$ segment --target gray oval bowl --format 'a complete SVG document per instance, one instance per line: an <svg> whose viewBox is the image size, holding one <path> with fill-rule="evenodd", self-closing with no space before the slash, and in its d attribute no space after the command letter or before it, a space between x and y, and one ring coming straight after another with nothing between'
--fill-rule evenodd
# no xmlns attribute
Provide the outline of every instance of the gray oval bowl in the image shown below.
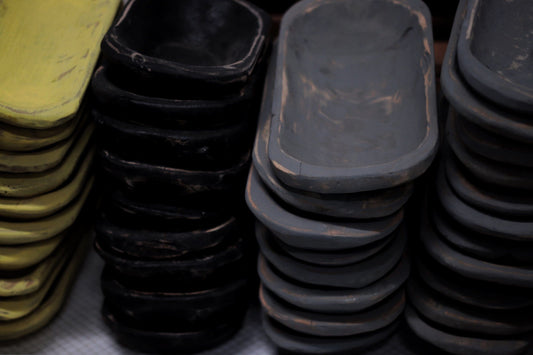
<svg viewBox="0 0 533 355"><path fill-rule="evenodd" d="M276 176L285 184L297 189L319 193L350 193L388 188L411 181L423 173L429 166L436 152L438 139L433 46L430 12L421 0L338 0L305 0L298 3L287 12L282 20L278 45L271 133L269 143L269 157Z"/></svg>

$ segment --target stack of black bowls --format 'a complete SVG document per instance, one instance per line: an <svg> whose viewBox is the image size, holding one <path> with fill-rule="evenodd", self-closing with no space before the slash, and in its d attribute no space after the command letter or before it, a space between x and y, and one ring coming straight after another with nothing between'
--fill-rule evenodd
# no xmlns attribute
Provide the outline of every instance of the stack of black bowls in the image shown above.
<svg viewBox="0 0 533 355"><path fill-rule="evenodd" d="M428 200L430 207L421 229L422 251L417 261L418 271L409 287L409 298L413 307L406 313L409 324L417 335L447 352L458 354L520 354L531 350L533 326L533 124L530 117L533 112L533 88L531 59L520 54L530 51L532 41L522 34L532 31L533 2L525 1L462 1L457 13L441 77L444 92L450 103L446 132L446 144L433 191Z"/></svg>
<svg viewBox="0 0 533 355"><path fill-rule="evenodd" d="M246 311L250 272L246 265L255 256L250 251L250 223L243 199L246 176L248 172L269 43L270 20L263 11L241 0L202 0L164 1L132 0L105 37L102 46L104 62L93 77L93 91L97 104L94 115L98 130L100 161L109 185L107 200L96 227L96 250L107 263L101 279L105 298L103 316L121 342L144 352L194 352L211 347L227 339L239 329Z"/></svg>
<svg viewBox="0 0 533 355"><path fill-rule="evenodd" d="M261 280L260 299L264 312L264 329L272 341L283 350L298 353L350 353L380 342L394 331L405 304L403 285L409 274L410 265L405 253L407 235L404 220L405 205L413 192L413 182L430 164L437 148L438 135L431 47L427 47L427 66L418 67L421 60L411 60L411 79L428 86L420 92L422 97L413 94L407 83L385 89L416 100L407 104L415 110L411 116L362 102L357 96L362 91L378 100L383 93L373 91L362 82L351 78L360 78L366 68L347 65L359 57L346 54L356 41L374 41L365 28L387 29L386 10L397 11L393 16L407 20L398 22L418 29L419 19L403 7L384 0L376 8L373 1L344 0L336 2L320 0L304 0L289 9L282 20L280 35L267 75L253 155L253 164L247 185L246 196L248 206L257 218L256 233L260 249L258 272ZM279 156L280 147L284 153L301 158L294 173ZM389 123L379 124L383 120L411 128L415 135L410 136ZM431 22L422 2L415 2L414 8L426 15L425 21ZM374 139L378 141L367 150L354 148ZM386 53L371 51L372 55L397 60ZM314 167L320 170L316 178L306 176ZM423 43L422 32L411 41ZM376 71L367 75L382 75L380 68L373 67ZM327 23L332 26L315 28L315 24ZM365 16L369 11L377 11L376 16ZM389 33L401 33L404 29L396 28ZM383 78L386 83L395 86L396 82ZM365 64L375 60L365 56ZM391 158L392 164L379 164ZM308 162L320 160L321 166ZM419 56L413 50L408 55ZM396 109L402 106L398 99ZM423 141L415 142L413 136Z"/></svg>

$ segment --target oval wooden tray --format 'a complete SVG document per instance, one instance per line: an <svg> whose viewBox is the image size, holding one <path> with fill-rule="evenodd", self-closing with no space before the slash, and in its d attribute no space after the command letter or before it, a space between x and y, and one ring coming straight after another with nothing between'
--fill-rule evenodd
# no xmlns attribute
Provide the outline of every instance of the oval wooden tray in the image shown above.
<svg viewBox="0 0 533 355"><path fill-rule="evenodd" d="M525 308L529 309L533 304L533 290L505 285L504 286L488 282L471 279L451 271L440 265L429 257L425 253L415 260L416 268L416 273L426 286L438 293L463 304L482 309L504 310L513 310Z"/></svg>
<svg viewBox="0 0 533 355"><path fill-rule="evenodd" d="M488 159L510 164L532 168L533 162L531 158L533 155L533 145L520 142L491 132L465 119L458 114L455 125L457 134L468 149Z"/></svg>
<svg viewBox="0 0 533 355"><path fill-rule="evenodd" d="M533 330L533 324L530 322L532 309L504 310L505 311L481 309L449 300L443 295L432 291L414 277L409 280L407 287L407 295L411 305L422 315L433 322L442 326L457 331L477 334L480 336L512 336L530 332Z"/></svg>
<svg viewBox="0 0 533 355"><path fill-rule="evenodd" d="M458 112L462 116L466 119L497 134L522 142L530 144L533 140L533 123L528 115L511 112L479 96L469 85L463 77L457 62L457 45L461 30L467 10L468 0L462 0L458 7L451 36L448 45L441 73L441 82L443 92L450 103Z"/></svg>
<svg viewBox="0 0 533 355"><path fill-rule="evenodd" d="M13 152L26 152L41 149L64 140L71 136L81 120L81 117L85 112L83 105L73 119L61 125L48 129L34 129L22 128L6 124L0 122L0 149Z"/></svg>
<svg viewBox="0 0 533 355"><path fill-rule="evenodd" d="M76 278L77 273L83 262L88 248L89 236L85 233L79 240L76 247L55 284L39 306L26 316L15 320L0 322L0 341L4 341L17 339L36 331L48 324L59 311L62 305L65 301L72 285Z"/></svg>
<svg viewBox="0 0 533 355"><path fill-rule="evenodd" d="M212 93L226 93L230 90L238 91L251 75L269 43L270 21L268 14L247 2L239 0L187 0L178 2L171 0L161 0L156 8L148 0L134 0L128 3L120 17L104 38L102 45L102 52L106 59L113 63L128 76L146 84L176 86L187 86L185 92Z"/></svg>
<svg viewBox="0 0 533 355"><path fill-rule="evenodd" d="M296 307L313 312L321 313L334 314L355 313L372 307L386 298L399 289L408 278L410 269L408 257L404 256L395 268L383 278L364 288L358 289L335 289L315 287L300 284L284 276L282 272L277 272L269 263L261 253L258 262L258 272L263 286L278 297L288 303Z"/></svg>
<svg viewBox="0 0 533 355"><path fill-rule="evenodd" d="M484 338L452 333L446 330L440 329L422 318L412 307L406 306L405 317L410 328L417 336L439 348L449 353L461 355L481 354L492 355L516 355L523 354L532 345L528 337L515 337L511 339L494 339L494 337L488 337Z"/></svg>
<svg viewBox="0 0 533 355"><path fill-rule="evenodd" d="M392 233L403 220L403 209L390 217L374 220L363 220L351 222L339 221L324 221L318 220L314 217L307 217L302 214L296 214L282 206L275 200L261 181L256 171L252 167L246 188L246 201L250 209L258 219L271 230L273 234L285 243L292 246L304 249L331 251L359 247L384 238Z"/></svg>
<svg viewBox="0 0 533 355"><path fill-rule="evenodd" d="M265 226L257 222L256 229L256 237L261 251L265 258L282 273L293 279L309 285L323 286L356 289L366 287L382 278L392 270L401 258L403 254L406 241L406 234L402 227L398 234L390 244L381 252L361 262L344 266L328 267L311 265L294 259L286 255L281 248L273 243L272 236Z"/></svg>
<svg viewBox="0 0 533 355"><path fill-rule="evenodd" d="M219 127L232 122L250 119L250 112L256 111L258 91L263 76L254 76L249 84L240 91L232 95L213 98L207 98L183 99L183 96L173 97L163 97L159 95L151 95L130 91L129 88L124 88L110 78L111 70L104 64L95 71L92 82L92 89L95 99L95 106L101 111L126 121L134 121L155 127L202 129Z"/></svg>
<svg viewBox="0 0 533 355"><path fill-rule="evenodd" d="M530 35L533 30L531 19L533 15L533 6L529 0L497 1L492 1L470 0L468 4L468 10L460 31L457 47L457 58L460 70L466 80L476 91L487 99L510 109L524 112L529 114L533 113L533 75L530 69L533 65L533 59L529 50L533 45L533 40Z"/></svg>
<svg viewBox="0 0 533 355"><path fill-rule="evenodd" d="M388 245L394 238L394 232L393 235L387 237L370 244L355 248L329 252L327 251L311 250L293 247L274 237L275 241L287 254L296 259L310 264L324 266L343 266L357 263L375 255Z"/></svg>
<svg viewBox="0 0 533 355"><path fill-rule="evenodd" d="M263 317L263 328L268 337L280 348L295 354L355 354L374 345L381 343L397 330L398 322L394 322L389 326L373 332L346 337L324 337L310 336L293 330L282 325L264 314Z"/></svg>
<svg viewBox="0 0 533 355"><path fill-rule="evenodd" d="M34 197L45 194L57 189L71 177L77 166L82 159L92 159L91 146L90 142L94 126L91 124L84 132L82 136L76 142L61 164L50 170L39 173L17 174L0 174L0 197L17 198L25 198Z"/></svg>
<svg viewBox="0 0 533 355"><path fill-rule="evenodd" d="M237 313L229 321L217 323L203 329L192 329L188 331L175 332L169 331L160 331L147 329L135 328L125 322L115 314L109 305L105 303L102 309L102 315L105 322L117 339L119 343L136 351L159 354L164 353L193 353L208 349L220 344L232 337L241 327L245 312Z"/></svg>
<svg viewBox="0 0 533 355"><path fill-rule="evenodd" d="M467 254L480 259L507 264L520 264L525 265L532 264L533 256L533 243L522 242L499 238L472 230L465 227L453 220L447 212L443 211L442 207L438 206L433 206L430 210L431 219L434 225L435 229L443 239L454 247Z"/></svg>
<svg viewBox="0 0 533 355"><path fill-rule="evenodd" d="M249 168L250 158L250 154L244 155L236 165L220 170L193 170L181 169L122 159L122 158L113 152L101 149L100 154L102 166L108 173L119 181L125 187L142 190L166 190L170 193L184 196L212 192L226 192L234 190L238 186L243 185Z"/></svg>
<svg viewBox="0 0 533 355"><path fill-rule="evenodd" d="M496 284L514 286L526 288L533 288L533 268L498 264L480 260L463 254L444 243L441 239L429 224L427 220L422 221L421 232L421 240L425 249L435 261L447 269L468 278L496 283Z"/></svg>
<svg viewBox="0 0 533 355"><path fill-rule="evenodd" d="M463 200L477 209L498 215L513 217L529 217L533 216L533 194L528 194L521 191L516 191L499 189L493 186L488 186L477 179L470 174L460 164L454 154L447 153L444 159L445 170L447 179L454 192Z"/></svg>
<svg viewBox="0 0 533 355"><path fill-rule="evenodd" d="M268 157L268 149L272 112L272 103L275 74L275 58L272 58L269 68L265 85L256 138L252 157L254 167L263 182L278 198L300 210L327 216L346 218L376 218L383 217L393 214L402 208L412 194L413 188L412 184L407 184L384 190L346 194L318 194L292 189L281 183L274 173Z"/></svg>
<svg viewBox="0 0 533 355"><path fill-rule="evenodd" d="M200 228L190 230L186 229L166 228L162 226L144 226L137 224L133 221L118 221L112 216L102 212L95 225L96 238L101 245L105 245L114 251L128 257L146 260L166 260L186 257L191 254L201 252L235 240L243 234L241 218L231 217L221 223L205 225Z"/></svg>
<svg viewBox="0 0 533 355"><path fill-rule="evenodd" d="M71 226L77 219L84 205L87 200L93 186L93 182L89 181L84 187L80 195L71 203L57 213L48 217L41 219L29 221L0 221L0 244L7 245L32 243L33 242L45 240L57 235Z"/></svg>
<svg viewBox="0 0 533 355"><path fill-rule="evenodd" d="M242 156L248 152L252 144L254 124L248 120L242 120L230 125L215 129L189 130L176 130L157 128L125 121L103 114L97 110L93 110L93 116L97 125L99 142L105 149L116 153L125 159L151 163L152 164L187 169L207 169L212 170L216 168L223 169L238 163Z"/></svg>
<svg viewBox="0 0 533 355"><path fill-rule="evenodd" d="M513 189L520 189L529 191L533 191L533 168L529 168L500 162L486 158L468 150L457 133L456 124L456 116L454 111L450 108L450 113L448 117L446 133L448 143L450 147L462 164L474 175L481 180L486 182L492 184Z"/></svg>
<svg viewBox="0 0 533 355"><path fill-rule="evenodd" d="M443 207L451 218L469 229L498 238L504 238L521 241L529 242L533 242L533 221L526 219L521 220L502 217L486 213L478 210L465 203L454 193L445 177L444 171L441 170L437 178L437 195Z"/></svg>
<svg viewBox="0 0 533 355"><path fill-rule="evenodd" d="M45 129L60 125L73 118L80 106L100 52L100 42L105 32L112 22L121 0L102 0L80 3L74 3L68 0L43 0L37 5L32 1L3 0L3 15L0 20L0 45L4 53L0 59L0 121L21 127Z"/></svg>
<svg viewBox="0 0 533 355"><path fill-rule="evenodd" d="M327 0L303 0L292 7L283 17L278 44L271 131L269 142L269 157L276 176L285 184L297 189L319 193L350 193L388 188L412 181L428 168L436 152L438 138L433 47L430 13L421 1L365 0L343 0L334 2Z"/></svg>
<svg viewBox="0 0 533 355"><path fill-rule="evenodd" d="M104 270L101 281L101 286L106 302L118 313L126 319L130 319L134 322L157 325L157 324L180 323L193 325L204 324L208 322L219 321L227 317L231 317L247 303L248 280L244 278L236 279L228 279L222 286L215 288L200 288L185 292L159 292L139 291L126 287L116 280Z"/></svg>
<svg viewBox="0 0 533 355"><path fill-rule="evenodd" d="M263 309L269 316L285 326L295 331L305 334L321 337L337 337L348 336L367 333L381 329L393 323L402 313L405 305L405 296L403 290L398 291L371 309L349 314L350 313L338 314L319 314L293 308L289 305L277 299L268 290L261 286L259 296Z"/></svg>

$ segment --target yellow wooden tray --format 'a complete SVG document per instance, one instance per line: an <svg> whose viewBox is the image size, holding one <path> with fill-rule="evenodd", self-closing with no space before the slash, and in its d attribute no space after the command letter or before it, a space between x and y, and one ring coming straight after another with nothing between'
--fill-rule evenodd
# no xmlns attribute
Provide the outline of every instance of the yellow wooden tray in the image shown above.
<svg viewBox="0 0 533 355"><path fill-rule="evenodd" d="M63 160L69 150L80 137L88 125L87 112L84 116L82 124L79 125L70 137L49 147L35 151L29 152L18 152L0 151L0 172L15 173L28 173L43 172L52 168L60 164Z"/></svg>
<svg viewBox="0 0 533 355"><path fill-rule="evenodd" d="M79 195L86 183L93 179L89 175L89 170L92 165L93 151L91 151L85 158L71 180L57 190L35 197L18 199L12 198L4 198L0 197L0 216L9 218L20 219L35 219L49 216L57 212L73 201L75 197Z"/></svg>
<svg viewBox="0 0 533 355"><path fill-rule="evenodd" d="M57 280L52 286L52 290L47 295L43 302L39 305L32 312L21 318L9 321L0 322L0 341L12 340L32 333L46 325L55 315L60 309L65 300L85 257L86 252L88 249L90 238L85 234L80 240L73 255Z"/></svg>
<svg viewBox="0 0 533 355"><path fill-rule="evenodd" d="M58 246L65 237L66 233L60 233L60 234L51 238L38 242L19 245L0 246L0 270L5 271L9 271L22 270L28 268L37 264L49 256Z"/></svg>
<svg viewBox="0 0 533 355"><path fill-rule="evenodd" d="M78 110L99 55L100 41L111 24L121 0L101 0L83 1L61 0L2 0L0 10L0 47L2 51L0 58L0 120L15 126L44 129L60 125L72 118Z"/></svg>
<svg viewBox="0 0 533 355"><path fill-rule="evenodd" d="M77 114L75 119L69 121L59 126L48 129L30 129L17 127L0 122L0 150L21 152L41 149L66 139L71 136L81 119L82 113Z"/></svg>
<svg viewBox="0 0 533 355"><path fill-rule="evenodd" d="M6 221L0 220L0 245L10 245L30 243L44 240L52 237L64 231L71 226L77 218L90 192L92 185L92 181L89 181L84 187L83 191L75 201L59 212L49 217L33 221L24 221L20 222L14 221Z"/></svg>
<svg viewBox="0 0 533 355"><path fill-rule="evenodd" d="M77 141L67 155L62 163L53 169L40 173L14 174L5 173L0 175L0 197L21 198L33 197L44 194L56 189L66 181L74 170L89 142L95 126L91 123L84 131L83 135Z"/></svg>

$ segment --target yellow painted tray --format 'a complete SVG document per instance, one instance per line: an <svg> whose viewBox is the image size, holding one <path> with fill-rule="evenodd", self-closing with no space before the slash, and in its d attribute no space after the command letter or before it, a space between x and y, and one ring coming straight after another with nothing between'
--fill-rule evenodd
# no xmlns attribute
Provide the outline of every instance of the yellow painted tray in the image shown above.
<svg viewBox="0 0 533 355"><path fill-rule="evenodd" d="M57 143L49 147L35 151L29 152L18 152L0 151L0 172L15 173L28 173L43 172L52 168L60 164L63 160L69 150L81 136L88 125L88 115L85 113L82 124L78 126L73 134L67 139Z"/></svg>
<svg viewBox="0 0 533 355"><path fill-rule="evenodd" d="M0 217L4 217L18 219L35 219L49 216L57 212L73 201L81 192L87 181L91 181L93 177L89 177L89 171L92 164L92 158L95 153L91 152L85 158L71 180L57 190L35 197L18 199L12 198L4 198L0 197Z"/></svg>
<svg viewBox="0 0 533 355"><path fill-rule="evenodd" d="M0 175L0 197L20 198L24 198L36 196L44 194L56 189L66 181L74 170L89 142L95 125L90 124L69 152L62 163L53 169L40 173L14 174L4 173Z"/></svg>
<svg viewBox="0 0 533 355"><path fill-rule="evenodd" d="M38 150L66 139L71 136L81 119L82 114L77 114L75 119L69 121L59 126L48 129L30 129L17 127L0 122L0 150L13 151L20 152Z"/></svg>
<svg viewBox="0 0 533 355"><path fill-rule="evenodd" d="M66 233L60 233L60 234L51 238L38 242L19 245L0 246L0 271L13 271L26 269L37 264L49 256L58 246L65 237Z"/></svg>
<svg viewBox="0 0 533 355"><path fill-rule="evenodd" d="M2 0L0 8L0 47L2 51L0 58L0 120L15 126L44 129L60 125L72 118L78 110L99 55L101 39L111 24L121 0L100 0L84 1L62 0Z"/></svg>
<svg viewBox="0 0 533 355"><path fill-rule="evenodd" d="M60 309L66 299L80 267L85 257L89 244L89 237L85 234L80 240L74 253L54 284L44 300L38 307L24 317L9 321L0 322L0 341L11 340L27 335L38 330L50 322L55 315Z"/></svg>
<svg viewBox="0 0 533 355"><path fill-rule="evenodd" d="M14 221L6 221L0 220L0 245L12 245L30 243L44 240L52 237L64 231L71 226L75 222L90 192L92 185L92 181L89 181L83 189L82 193L75 201L59 212L49 217L33 221L24 221L20 222Z"/></svg>

